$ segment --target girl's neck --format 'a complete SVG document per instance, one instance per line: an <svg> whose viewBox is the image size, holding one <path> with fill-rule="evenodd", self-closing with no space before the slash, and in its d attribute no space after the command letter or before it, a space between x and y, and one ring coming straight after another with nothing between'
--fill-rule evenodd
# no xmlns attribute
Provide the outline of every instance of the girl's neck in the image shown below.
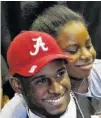
<svg viewBox="0 0 101 118"><path fill-rule="evenodd" d="M70 77L71 83L71 88L74 92L83 93L87 93L88 91L88 79L87 78L81 79L76 78L72 77Z"/></svg>

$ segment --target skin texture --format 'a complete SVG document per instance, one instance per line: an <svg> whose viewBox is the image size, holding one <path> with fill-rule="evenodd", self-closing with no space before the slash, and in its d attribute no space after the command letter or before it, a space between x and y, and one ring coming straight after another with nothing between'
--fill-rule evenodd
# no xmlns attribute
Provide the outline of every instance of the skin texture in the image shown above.
<svg viewBox="0 0 101 118"><path fill-rule="evenodd" d="M89 75L92 67L93 65L94 60L96 56L96 53L92 44L91 41L89 34L86 27L85 26L81 21L70 21L68 24L64 25L58 33L58 38L57 42L64 52L64 53L69 55L71 59L72 60L68 60L67 69L69 77L70 75L71 81L71 85L72 90L81 93L86 93L88 90L88 80L86 79ZM72 79L73 78L75 79Z"/></svg>
<svg viewBox="0 0 101 118"><path fill-rule="evenodd" d="M15 88L16 92L20 93L20 91L23 95L28 105L31 110L31 111L40 116L40 114L47 115L45 116L51 115L55 116L64 113L69 103L70 99L70 88L71 90L70 81L67 72L67 70L65 66L65 64L63 60L56 60L49 63L43 68L42 68L40 72L39 72L35 75L34 76L27 79L23 78L20 81L20 85L18 81L19 80L13 79L12 83L14 88ZM57 100L59 101L56 101Z"/></svg>
<svg viewBox="0 0 101 118"><path fill-rule="evenodd" d="M71 59L72 60L68 60L67 70L69 75L70 76L75 77L79 79L84 79L82 78L88 77L89 74L92 67L92 65L96 56L96 53L91 42L91 40L88 32L87 29L83 23L79 21L72 21L70 22L63 27L60 31L58 36L58 40L57 40L59 45L67 55L68 53L69 55Z"/></svg>

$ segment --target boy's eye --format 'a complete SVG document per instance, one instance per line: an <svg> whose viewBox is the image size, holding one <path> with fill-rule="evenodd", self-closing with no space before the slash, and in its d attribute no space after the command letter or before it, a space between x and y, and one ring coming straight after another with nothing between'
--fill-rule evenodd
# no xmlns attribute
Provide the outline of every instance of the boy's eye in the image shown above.
<svg viewBox="0 0 101 118"><path fill-rule="evenodd" d="M66 70L63 70L57 73L57 78L60 78L64 76L66 72Z"/></svg>
<svg viewBox="0 0 101 118"><path fill-rule="evenodd" d="M43 77L39 79L34 83L37 84L44 84L48 83L48 78L47 77Z"/></svg>

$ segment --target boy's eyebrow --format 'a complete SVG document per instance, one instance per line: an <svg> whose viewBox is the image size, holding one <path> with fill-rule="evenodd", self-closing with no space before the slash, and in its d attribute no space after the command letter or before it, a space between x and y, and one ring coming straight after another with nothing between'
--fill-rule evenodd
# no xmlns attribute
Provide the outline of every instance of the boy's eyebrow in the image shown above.
<svg viewBox="0 0 101 118"><path fill-rule="evenodd" d="M34 80L35 80L42 77L45 77L45 75L38 75L40 76L31 77L33 81Z"/></svg>
<svg viewBox="0 0 101 118"><path fill-rule="evenodd" d="M61 68L58 70L57 69L58 72L67 68L63 67Z"/></svg>
<svg viewBox="0 0 101 118"><path fill-rule="evenodd" d="M47 77L44 75L38 75L40 76L31 77L31 79L35 80L42 77ZM58 72L67 68L63 67L57 70L57 72Z"/></svg>

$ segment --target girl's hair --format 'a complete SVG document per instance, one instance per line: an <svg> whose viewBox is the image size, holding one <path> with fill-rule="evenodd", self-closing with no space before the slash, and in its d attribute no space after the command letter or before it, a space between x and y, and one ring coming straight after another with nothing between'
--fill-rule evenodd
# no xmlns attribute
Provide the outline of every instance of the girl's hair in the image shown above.
<svg viewBox="0 0 101 118"><path fill-rule="evenodd" d="M53 6L48 8L40 15L39 15L33 23L30 29L31 30L37 30L42 31L48 33L53 36L56 37L57 35L57 33L61 27L62 27L70 21L81 21L85 26L85 22L82 16L79 14L71 10L66 6L62 5L55 5Z"/></svg>

